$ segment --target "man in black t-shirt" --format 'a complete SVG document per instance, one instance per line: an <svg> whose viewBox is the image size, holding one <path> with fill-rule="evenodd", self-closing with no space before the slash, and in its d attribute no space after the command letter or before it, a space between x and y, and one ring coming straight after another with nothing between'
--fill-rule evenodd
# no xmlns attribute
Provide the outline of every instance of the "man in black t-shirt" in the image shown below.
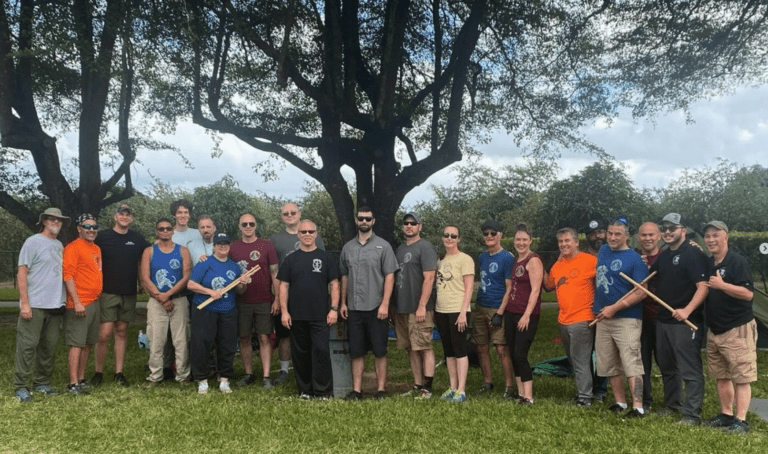
<svg viewBox="0 0 768 454"><path fill-rule="evenodd" d="M707 320L710 328L707 338L707 352L708 374L717 381L717 387L721 410L720 414L708 420L707 425L714 427L726 427L726 431L732 433L744 433L749 431L749 425L745 420L751 397L751 382L757 381L756 354L757 328L752 310L753 286L750 268L746 258L728 249L728 227L722 221L711 221L704 227L704 237L706 245L713 255L710 260L709 292L706 303Z"/></svg>
<svg viewBox="0 0 768 454"><path fill-rule="evenodd" d="M102 257L103 291L100 297L100 324L99 337L95 352L95 373L89 382L94 386L101 384L109 339L114 335L115 381L123 386L129 386L123 372L123 367L127 341L126 337L128 326L135 316L139 264L143 251L150 245L142 235L128 228L133 221L131 208L124 203L118 206L113 217L115 222L114 228L100 232L94 243L101 248Z"/></svg>
<svg viewBox="0 0 768 454"><path fill-rule="evenodd" d="M669 247L661 253L651 267L651 271L658 271L656 295L673 308L673 312L662 310L658 312L657 325L657 359L663 378L665 407L659 414L683 413L682 424L695 425L701 423L701 410L703 402L704 386L703 370L700 352L704 335L703 329L699 329L691 334L691 330L683 321L687 319L699 328L703 328L703 303L707 296L707 258L700 249L690 245L686 239L687 230L680 215L676 213L669 213L663 219L659 226L663 239ZM685 399L682 390L682 383L685 383Z"/></svg>
<svg viewBox="0 0 768 454"><path fill-rule="evenodd" d="M300 248L285 258L278 272L282 325L290 329L291 355L296 383L301 398L330 398L333 393L333 379L329 345L330 325L337 323L340 295L338 262L331 255L316 246L317 229L313 221L303 220L299 225ZM330 283L330 306L328 287Z"/></svg>

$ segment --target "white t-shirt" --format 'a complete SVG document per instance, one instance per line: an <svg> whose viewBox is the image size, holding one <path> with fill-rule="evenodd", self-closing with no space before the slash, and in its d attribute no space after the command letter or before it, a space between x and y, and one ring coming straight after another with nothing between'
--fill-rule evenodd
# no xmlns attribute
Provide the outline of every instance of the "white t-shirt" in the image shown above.
<svg viewBox="0 0 768 454"><path fill-rule="evenodd" d="M26 265L29 269L27 277L27 291L31 308L40 309L57 309L65 304L66 295L63 280L62 262L63 258L63 244L57 239L52 239L40 234L36 234L26 240L21 248L18 265L22 266Z"/></svg>

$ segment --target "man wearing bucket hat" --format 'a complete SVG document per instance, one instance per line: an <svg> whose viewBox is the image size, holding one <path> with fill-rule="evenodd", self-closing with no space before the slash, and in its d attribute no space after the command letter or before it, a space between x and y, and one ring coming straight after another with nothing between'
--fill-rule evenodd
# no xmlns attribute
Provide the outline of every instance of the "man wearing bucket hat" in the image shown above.
<svg viewBox="0 0 768 454"><path fill-rule="evenodd" d="M62 324L65 295L62 273L62 263L63 247L57 236L63 226L71 219L63 215L58 208L49 208L39 215L38 225L42 226L40 233L31 236L24 242L19 255L17 278L20 300L20 311L17 326L17 336L14 369L14 385L16 398L21 402L32 402L28 385L29 374L33 374L33 391L55 396L58 392L50 386L54 360L54 353L58 340Z"/></svg>

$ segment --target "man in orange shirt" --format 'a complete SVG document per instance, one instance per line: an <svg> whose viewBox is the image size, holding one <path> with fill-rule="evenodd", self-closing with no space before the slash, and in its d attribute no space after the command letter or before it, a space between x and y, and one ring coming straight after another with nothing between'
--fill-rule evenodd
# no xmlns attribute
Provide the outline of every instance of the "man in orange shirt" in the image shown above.
<svg viewBox="0 0 768 454"><path fill-rule="evenodd" d="M68 356L69 376L68 392L72 394L87 393L88 385L84 378L86 365L92 346L98 341L100 321L98 299L102 290L102 265L100 248L93 243L99 230L96 219L92 214L84 213L77 218L78 238L65 247L63 257L63 278L67 292L65 319L65 342L70 348Z"/></svg>
<svg viewBox="0 0 768 454"><path fill-rule="evenodd" d="M591 407L593 392L593 380L591 368L591 360L594 338L594 330L588 325L594 318L592 307L594 296L594 282L597 258L578 249L579 242L576 230L564 227L557 232L558 245L561 256L551 269L546 284L548 290L556 289L557 299L560 308L558 318L563 347L574 371L578 394L575 400L577 406Z"/></svg>

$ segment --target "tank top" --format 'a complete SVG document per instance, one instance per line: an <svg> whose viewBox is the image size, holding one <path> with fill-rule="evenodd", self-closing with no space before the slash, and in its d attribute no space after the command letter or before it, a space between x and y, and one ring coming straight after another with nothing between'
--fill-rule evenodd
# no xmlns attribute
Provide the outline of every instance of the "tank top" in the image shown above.
<svg viewBox="0 0 768 454"><path fill-rule="evenodd" d="M183 276L183 259L181 253L181 245L175 244L173 250L167 253L161 250L158 244L154 244L152 257L150 261L150 278L160 292L165 292L171 289Z"/></svg>
<svg viewBox="0 0 768 454"><path fill-rule="evenodd" d="M528 304L530 294L532 290L529 273L526 267L531 258L535 257L540 258L536 253L531 252L529 256L522 260L517 260L512 271L512 284L509 299L505 311L516 314L524 314ZM531 313L531 316L539 316L541 305L541 291L540 289L535 307Z"/></svg>

